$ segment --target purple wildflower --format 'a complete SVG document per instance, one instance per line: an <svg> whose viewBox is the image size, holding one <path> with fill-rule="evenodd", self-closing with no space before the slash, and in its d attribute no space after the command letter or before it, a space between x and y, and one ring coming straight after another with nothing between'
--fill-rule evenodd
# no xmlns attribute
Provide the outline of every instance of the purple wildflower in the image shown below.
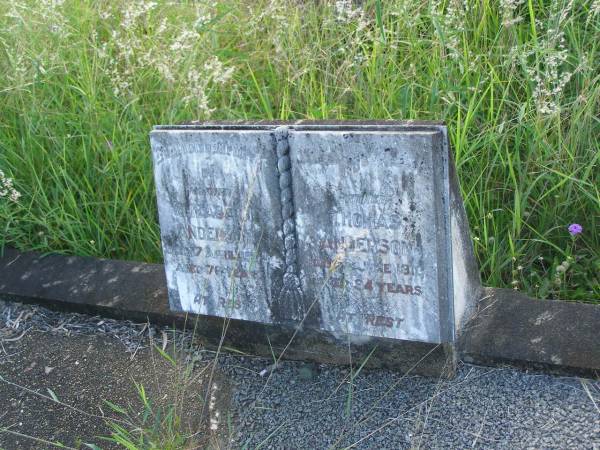
<svg viewBox="0 0 600 450"><path fill-rule="evenodd" d="M574 236L581 233L583 231L583 227L579 224L575 223L572 223L568 228L569 233L573 236Z"/></svg>

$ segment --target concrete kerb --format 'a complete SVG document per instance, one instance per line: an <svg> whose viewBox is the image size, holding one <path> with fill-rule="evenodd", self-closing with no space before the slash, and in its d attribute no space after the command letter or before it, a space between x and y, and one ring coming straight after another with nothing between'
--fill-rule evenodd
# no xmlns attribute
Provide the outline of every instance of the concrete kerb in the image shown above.
<svg viewBox="0 0 600 450"><path fill-rule="evenodd" d="M493 366L508 366L566 374L597 377L600 372L600 346L597 342L597 327L600 322L600 305L561 301L534 300L514 290L486 288L476 311L458 339L458 356L444 346L416 343L399 348L392 340L377 339L377 350L369 360L367 367L380 367L436 376L453 374L440 371L440 361L456 356L465 362ZM113 318L180 327L196 327L200 340L211 348L220 344L224 319L204 316L188 316L170 311L163 265L83 257L48 255L5 248L0 258L0 299L19 302L40 304L51 309L100 315ZM295 342L285 351L284 358L309 360L320 363L345 364L366 358L374 344L354 344L349 355L347 346L342 349L335 337L319 332L230 320L224 344L252 355L272 357L272 351L281 352L293 337Z"/></svg>

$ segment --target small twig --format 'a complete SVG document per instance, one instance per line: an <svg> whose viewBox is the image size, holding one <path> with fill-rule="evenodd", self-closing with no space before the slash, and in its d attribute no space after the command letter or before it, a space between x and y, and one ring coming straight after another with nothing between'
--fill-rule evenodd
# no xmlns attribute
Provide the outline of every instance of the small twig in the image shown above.
<svg viewBox="0 0 600 450"><path fill-rule="evenodd" d="M6 433L33 440L42 443L51 445L59 448L71 450L77 450L76 448L67 446L61 443L57 443L39 438L23 434L9 429L9 428L4 427L0 429L0 434Z"/></svg>
<svg viewBox="0 0 600 450"><path fill-rule="evenodd" d="M140 340L137 345L136 348L132 354L130 358L131 361L133 361L135 357L136 356L138 351L141 347L142 343L141 343L142 341Z"/></svg>
<svg viewBox="0 0 600 450"><path fill-rule="evenodd" d="M50 396L47 396L38 392L5 379L5 378L0 375L0 381L34 395L56 403L73 410L81 414L85 415L89 417L98 418L104 420L108 420L121 423L127 425L130 423L118 419L101 416L87 412L83 410L73 406L65 403L57 399Z"/></svg>
<svg viewBox="0 0 600 450"><path fill-rule="evenodd" d="M592 395L587 384L587 380L581 379L580 380L580 381L586 393L592 402L594 406L600 415L600 409L598 405Z"/></svg>
<svg viewBox="0 0 600 450"><path fill-rule="evenodd" d="M4 338L0 339L1 342L13 342L18 341L24 337L25 335L29 330L30 329L27 329L23 331L23 332L20 336L13 338Z"/></svg>
<svg viewBox="0 0 600 450"><path fill-rule="evenodd" d="M25 312L26 311L21 311L21 312L17 318L13 321L11 321L12 323L10 326L15 329L16 329L19 327L19 323L21 319Z"/></svg>
<svg viewBox="0 0 600 450"><path fill-rule="evenodd" d="M11 261L5 266L8 267L17 261L22 255L19 255Z"/></svg>
<svg viewBox="0 0 600 450"><path fill-rule="evenodd" d="M168 343L168 336L166 332L166 331L163 330L162 333L162 339L163 337L162 344L162 350L165 351L167 347Z"/></svg>
<svg viewBox="0 0 600 450"><path fill-rule="evenodd" d="M148 327L148 322L146 322L142 328L138 333L138 335L142 335L144 332Z"/></svg>
<svg viewBox="0 0 600 450"><path fill-rule="evenodd" d="M274 363L268 366L259 373L260 376L263 377L267 375L267 373L271 373L277 369L278 367L278 366L277 362Z"/></svg>
<svg viewBox="0 0 600 450"><path fill-rule="evenodd" d="M485 424L485 420L490 409L489 406L489 399L488 402L488 407L485 408L485 411L483 417L481 421L481 425L478 432L473 441L472 444L471 448L475 448L477 442L481 437Z"/></svg>

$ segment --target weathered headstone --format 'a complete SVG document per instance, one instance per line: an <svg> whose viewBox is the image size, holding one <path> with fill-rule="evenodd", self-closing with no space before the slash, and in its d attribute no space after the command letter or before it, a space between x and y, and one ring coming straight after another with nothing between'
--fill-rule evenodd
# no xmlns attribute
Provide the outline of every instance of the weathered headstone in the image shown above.
<svg viewBox="0 0 600 450"><path fill-rule="evenodd" d="M440 344L453 343L481 292L479 278L444 127L440 124L391 122L333 123L296 122L288 123L207 124L156 127L151 136L163 247L171 305L174 310L321 331L343 341L360 342L372 338Z"/></svg>
<svg viewBox="0 0 600 450"><path fill-rule="evenodd" d="M278 181L275 175L277 160L270 133L263 131L230 132L205 130L199 135L193 131L172 130L165 132L154 132L152 136L160 223L170 300L172 309L208 315L229 317L259 322L272 323L274 299L278 295L274 287L282 283L284 243L279 237L281 230L279 191Z"/></svg>

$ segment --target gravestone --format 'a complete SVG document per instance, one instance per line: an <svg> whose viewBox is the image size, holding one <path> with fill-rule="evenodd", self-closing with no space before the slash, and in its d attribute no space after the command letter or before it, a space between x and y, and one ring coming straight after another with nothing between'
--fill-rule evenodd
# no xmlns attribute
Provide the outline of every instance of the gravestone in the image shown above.
<svg viewBox="0 0 600 450"><path fill-rule="evenodd" d="M161 233L171 308L175 310L256 323L317 331L340 343L389 342L398 345L414 342L443 345L451 349L480 295L480 282L444 125L433 123L377 122L300 122L288 123L209 123L175 126L156 126L151 134Z"/></svg>

